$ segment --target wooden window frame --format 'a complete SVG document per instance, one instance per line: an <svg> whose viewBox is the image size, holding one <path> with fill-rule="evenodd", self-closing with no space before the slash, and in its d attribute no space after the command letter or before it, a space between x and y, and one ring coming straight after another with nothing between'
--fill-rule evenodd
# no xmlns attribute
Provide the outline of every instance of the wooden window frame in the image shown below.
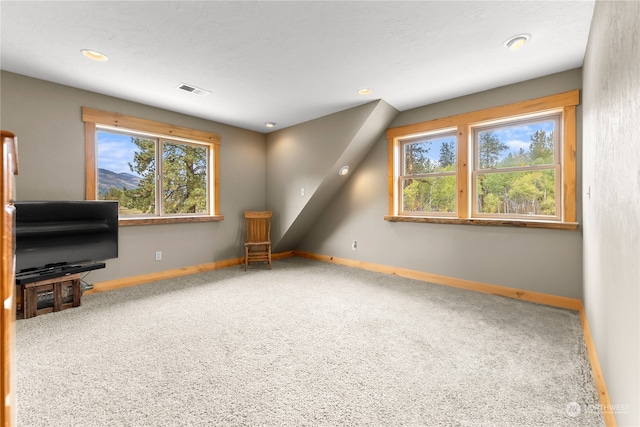
<svg viewBox="0 0 640 427"><path fill-rule="evenodd" d="M224 217L220 214L219 168L220 163L219 150L221 137L217 134L124 115L117 113L103 111L87 107L82 107L82 119L85 124L85 144L86 150L85 157L86 165L85 198L91 200L97 200L97 149L96 132L98 127L116 128L124 132L128 131L152 134L160 138L173 139L177 141L188 140L208 145L211 151L213 159L212 189L213 193L212 205L212 214L200 214L175 216L133 217L120 218L119 225L124 226L162 224L204 222L222 221Z"/></svg>
<svg viewBox="0 0 640 427"><path fill-rule="evenodd" d="M577 229L579 225L576 220L576 107L579 103L579 89L567 92L520 102L388 129L386 133L388 144L388 214L384 216L385 220L393 222L406 222L506 226L538 228L567 229ZM562 137L561 158L562 165L560 181L561 195L561 212L558 220L529 220L518 218L481 218L472 216L471 202L472 184L471 185L472 166L469 150L472 128L487 122L531 116L532 114L561 112ZM400 158L401 141L411 138L415 135L432 132L448 128L456 128L458 137L456 158L457 166L457 210L456 217L450 217L400 214L399 207L401 194L398 180L401 165Z"/></svg>

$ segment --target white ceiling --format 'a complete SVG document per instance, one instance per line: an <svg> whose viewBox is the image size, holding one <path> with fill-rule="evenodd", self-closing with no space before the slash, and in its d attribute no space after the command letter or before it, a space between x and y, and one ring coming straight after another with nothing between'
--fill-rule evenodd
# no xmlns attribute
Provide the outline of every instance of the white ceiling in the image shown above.
<svg viewBox="0 0 640 427"><path fill-rule="evenodd" d="M232 1L0 1L1 33L0 69L12 72L266 133L265 122L277 122L276 130L381 98L400 111L582 66L595 1L350 1L310 2ZM502 46L506 39L520 33L531 33L532 40L519 51L510 51ZM107 54L109 61L102 63L91 61L79 53L84 47ZM204 98L175 88L183 82L212 92ZM371 87L371 95L358 95L357 89Z"/></svg>

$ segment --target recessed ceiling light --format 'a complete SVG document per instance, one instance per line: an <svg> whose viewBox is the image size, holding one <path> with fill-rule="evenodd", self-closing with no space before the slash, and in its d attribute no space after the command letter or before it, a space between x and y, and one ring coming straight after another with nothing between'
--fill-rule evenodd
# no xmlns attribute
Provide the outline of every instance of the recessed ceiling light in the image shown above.
<svg viewBox="0 0 640 427"><path fill-rule="evenodd" d="M272 128L276 126L276 123L274 122L269 122L265 123L265 126L269 128Z"/></svg>
<svg viewBox="0 0 640 427"><path fill-rule="evenodd" d="M348 165L344 165L339 171L339 175L341 175L342 176L347 174L349 170L349 166Z"/></svg>
<svg viewBox="0 0 640 427"><path fill-rule="evenodd" d="M358 89L358 94L363 95L368 95L372 93L372 89L370 88L363 88L359 90Z"/></svg>
<svg viewBox="0 0 640 427"><path fill-rule="evenodd" d="M532 36L529 34L519 34L512 37L507 40L503 43L503 46L511 50L516 50L520 48L530 40Z"/></svg>
<svg viewBox="0 0 640 427"><path fill-rule="evenodd" d="M90 59L101 62L105 62L109 59L103 54L94 50L88 49L82 49L81 52L84 56Z"/></svg>

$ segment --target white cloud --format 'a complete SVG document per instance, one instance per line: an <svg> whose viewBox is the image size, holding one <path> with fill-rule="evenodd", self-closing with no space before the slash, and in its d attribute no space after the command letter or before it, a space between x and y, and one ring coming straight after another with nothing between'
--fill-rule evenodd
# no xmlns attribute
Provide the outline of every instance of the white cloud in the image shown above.
<svg viewBox="0 0 640 427"><path fill-rule="evenodd" d="M515 152L519 152L520 148L525 149L523 150L528 151L530 146L530 141L524 141L516 139L512 140L510 140L505 143L509 146L509 151Z"/></svg>
<svg viewBox="0 0 640 427"><path fill-rule="evenodd" d="M136 147L130 141L130 137L110 134L100 133L98 139L97 149L98 153L98 167L118 173L132 173L128 165L133 159L133 155Z"/></svg>

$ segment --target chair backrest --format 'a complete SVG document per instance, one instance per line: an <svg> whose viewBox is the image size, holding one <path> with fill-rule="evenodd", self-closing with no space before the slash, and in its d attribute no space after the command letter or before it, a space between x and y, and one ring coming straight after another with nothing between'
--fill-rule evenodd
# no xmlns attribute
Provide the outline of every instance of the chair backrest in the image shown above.
<svg viewBox="0 0 640 427"><path fill-rule="evenodd" d="M270 242L270 232L272 213L271 211L244 211L245 225L245 243L262 242Z"/></svg>

